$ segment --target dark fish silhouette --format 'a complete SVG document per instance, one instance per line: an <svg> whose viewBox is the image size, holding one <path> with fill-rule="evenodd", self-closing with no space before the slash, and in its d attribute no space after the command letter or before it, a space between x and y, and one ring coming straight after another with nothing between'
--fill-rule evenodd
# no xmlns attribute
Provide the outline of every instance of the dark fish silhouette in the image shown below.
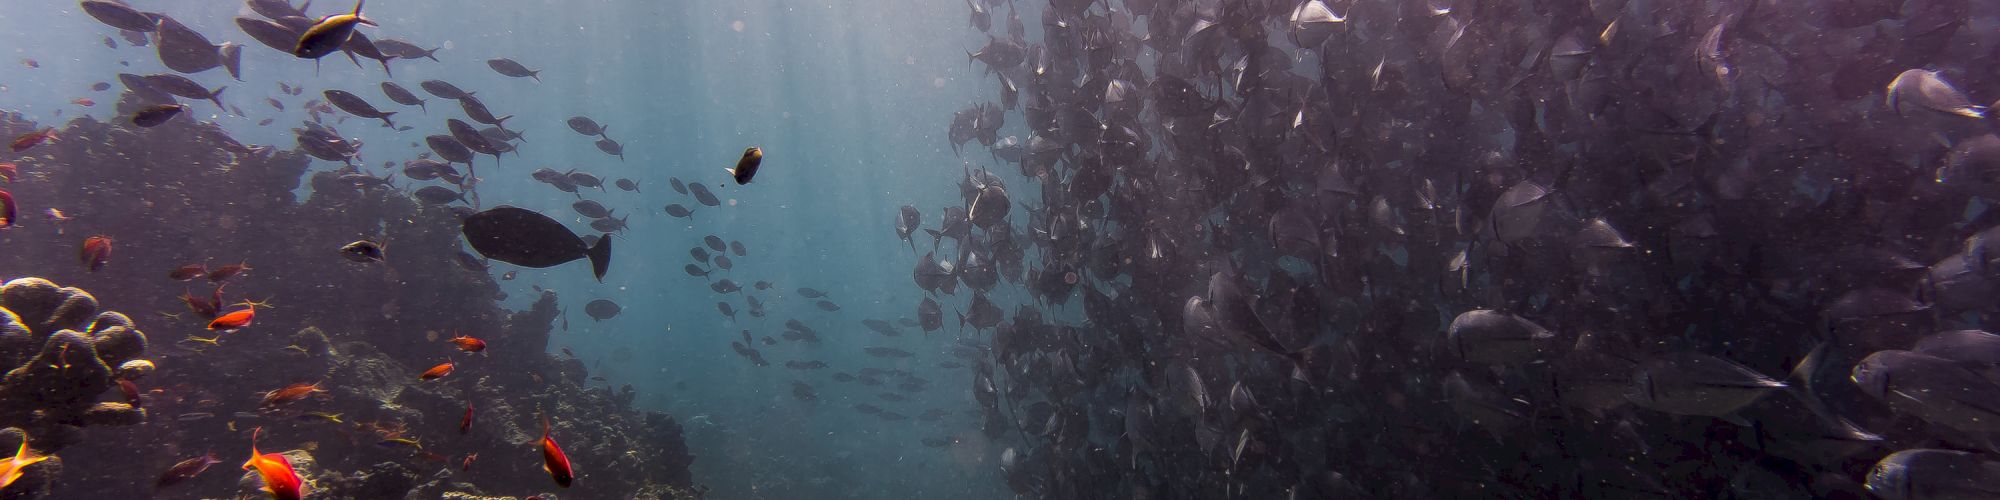
<svg viewBox="0 0 2000 500"><path fill-rule="evenodd" d="M509 206L501 206L474 214L463 221L462 232L475 251L488 258L526 267L545 268L585 258L590 260L595 277L601 281L609 266L611 257L611 237L599 238L595 245L586 247L582 239L555 220L536 212Z"/></svg>
<svg viewBox="0 0 2000 500"><path fill-rule="evenodd" d="M585 306L585 313L595 320L600 321L613 318L619 315L622 309L617 303L607 299L598 299L588 302Z"/></svg>
<svg viewBox="0 0 2000 500"><path fill-rule="evenodd" d="M539 82L538 71L531 71L521 64L511 59L504 58L488 59L486 64L496 72L508 77L529 77Z"/></svg>
<svg viewBox="0 0 2000 500"><path fill-rule="evenodd" d="M393 82L387 81L383 81L380 85L382 91L390 100L399 104L407 106L418 106L427 113L427 108L424 100L419 98L409 90Z"/></svg>
<svg viewBox="0 0 2000 500"><path fill-rule="evenodd" d="M151 127L163 124L186 109L186 105L172 104L162 104L145 107L134 113L131 119L132 123L141 127Z"/></svg>

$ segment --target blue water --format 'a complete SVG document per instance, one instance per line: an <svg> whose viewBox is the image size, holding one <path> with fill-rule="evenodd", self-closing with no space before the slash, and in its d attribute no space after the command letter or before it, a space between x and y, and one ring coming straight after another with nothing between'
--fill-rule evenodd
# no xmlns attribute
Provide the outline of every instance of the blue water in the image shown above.
<svg viewBox="0 0 2000 500"><path fill-rule="evenodd" d="M998 452L980 447L967 370L939 370L957 325L926 338L910 327L900 339L883 338L860 326L860 319L912 317L921 292L910 285L911 250L893 235L896 208L913 203L934 227L939 208L955 203L963 164L991 166L984 153L957 158L943 136L952 111L971 104L992 79L966 64L963 51L984 44L985 36L964 25L964 6L952 1L717 1L369 2L366 15L382 25L362 32L438 46L441 61L395 61L393 79L431 102L428 113L395 105L380 95L381 67L365 58L359 68L337 53L314 66L259 45L228 21L250 12L239 2L135 1L135 7L169 13L215 41L244 43L243 83L216 69L190 77L210 87L229 85L223 99L248 113L234 117L205 102L190 102L198 118L220 122L242 142L291 148L291 128L307 115L296 105L280 113L261 102L279 92L270 82L306 83L309 98L322 89L346 89L369 100L417 130L399 134L353 118L338 127L345 136L363 140L362 163L375 168L423 153L422 133L439 133L446 118L463 118L455 103L421 92L416 82L442 78L472 92L529 139L497 166L485 155L477 159L482 202L532 208L587 227L568 207L577 198L528 179L528 171L542 167L638 180L644 193L589 193L631 220L603 284L591 280L581 263L542 270L495 264L494 274L519 269L519 279L504 283L509 308L523 308L535 297L530 284L556 290L568 308L568 330L556 329L549 349L569 348L610 385L630 384L639 391L638 406L677 415L686 429L697 483L711 487L713 498L983 498L1007 496L991 462ZM104 48L100 39L117 34L63 0L24 0L0 10L0 47L6 47L0 106L50 124L83 114L113 120L117 72L164 73L152 47ZM687 254L707 233L742 242L749 251L726 276L747 287L758 279L775 283L765 318L751 318L739 297L735 322L718 315L706 281L681 273ZM866 366L907 369L932 382L904 404L879 401L874 394L894 388L831 383L826 376ZM774 366L755 368L728 349L740 330L776 338L789 317L817 328L825 343L758 346ZM604 154L562 122L575 114L593 117L625 146L625 161ZM848 409L854 403L873 403L914 417L929 407L953 411L943 422L884 422ZM725 185L728 168L748 145L766 151L762 172L750 186ZM704 208L668 187L668 176L709 184L726 205ZM541 82L499 76L483 61L507 56L539 70ZM624 306L623 316L597 323L581 313L582 302L610 298ZM800 286L828 291L844 309L828 314L791 291ZM975 442L959 454L923 447L918 439L961 434ZM920 354L898 363L867 357L862 346L889 345ZM792 380L808 381L820 391L817 405L795 401ZM668 217L659 209L670 202L698 208L694 222ZM812 359L832 365L823 371L786 370L783 362ZM97 100L91 109L68 103L79 96ZM112 81L111 91L89 92L96 81ZM961 299L945 302L949 324ZM16 59L34 59L40 68L26 69ZM336 168L331 162L314 161L315 171ZM312 15L336 8L317 1Z"/></svg>

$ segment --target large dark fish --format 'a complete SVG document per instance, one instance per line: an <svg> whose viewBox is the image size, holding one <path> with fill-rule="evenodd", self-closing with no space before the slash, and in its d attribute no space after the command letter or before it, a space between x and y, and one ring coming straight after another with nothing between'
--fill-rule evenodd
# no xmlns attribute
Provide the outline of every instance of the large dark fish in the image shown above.
<svg viewBox="0 0 2000 500"><path fill-rule="evenodd" d="M496 118L482 102L470 94L466 94L458 99L463 110L469 119L478 123L504 127L504 121L512 117L512 115Z"/></svg>
<svg viewBox="0 0 2000 500"><path fill-rule="evenodd" d="M289 17L305 17L303 7L294 7L285 0L247 0L246 4L253 12L266 17L274 19Z"/></svg>
<svg viewBox="0 0 2000 500"><path fill-rule="evenodd" d="M80 6L88 15L109 26L122 30L141 32L153 32L157 29L157 25L153 17L121 2L101 0L85 0L80 2Z"/></svg>
<svg viewBox="0 0 2000 500"><path fill-rule="evenodd" d="M403 59L429 59L433 61L438 61L434 54L443 47L426 49L406 41L394 38L384 38L373 41L374 45L384 54Z"/></svg>
<svg viewBox="0 0 2000 500"><path fill-rule="evenodd" d="M438 156L451 162L471 164L474 157L473 152L450 135L431 135L426 137L426 143Z"/></svg>
<svg viewBox="0 0 2000 500"><path fill-rule="evenodd" d="M566 120L566 124L574 131L580 134L588 136L604 136L608 127L599 124L589 117L583 116L575 116Z"/></svg>
<svg viewBox="0 0 2000 500"><path fill-rule="evenodd" d="M418 106L427 113L427 108L424 100L419 98L407 89L393 82L385 81L380 84L381 89L386 96L394 102L407 106Z"/></svg>
<svg viewBox="0 0 2000 500"><path fill-rule="evenodd" d="M141 127L151 127L163 124L186 109L186 105L174 104L164 104L145 107L134 113L131 119L132 123Z"/></svg>
<svg viewBox="0 0 2000 500"><path fill-rule="evenodd" d="M711 207L717 207L721 205L721 201L702 184L697 183L687 184L690 193L703 205Z"/></svg>
<svg viewBox="0 0 2000 500"><path fill-rule="evenodd" d="M237 17L234 22L242 31L257 41L275 50L289 53L296 43L299 37L303 36L303 32L269 20L247 17Z"/></svg>
<svg viewBox="0 0 2000 500"><path fill-rule="evenodd" d="M557 221L534 211L508 206L501 206L468 216L462 224L462 232L475 251L488 258L527 267L546 268L584 258L590 259L595 277L601 281L611 263L611 237L600 237L595 245L587 247L581 238Z"/></svg>
<svg viewBox="0 0 2000 500"><path fill-rule="evenodd" d="M445 99L462 100L472 96L475 93L462 90L450 83L440 80L426 80L419 83L420 87L429 93L437 97Z"/></svg>
<svg viewBox="0 0 2000 500"><path fill-rule="evenodd" d="M495 71L505 76L514 77L529 77L539 82L538 71L530 70L518 62L505 58L497 58L487 60L488 66Z"/></svg>
<svg viewBox="0 0 2000 500"><path fill-rule="evenodd" d="M291 52L295 57L317 59L339 50L344 46L359 24L376 25L373 21L363 18L361 12L366 0L358 0L354 9L350 14L331 15L321 19L303 32Z"/></svg>
<svg viewBox="0 0 2000 500"><path fill-rule="evenodd" d="M169 73L144 76L146 84L152 88L176 96L190 99L209 100L219 108L227 109L218 98L227 87L218 87L212 90L207 89L198 83L183 76Z"/></svg>
<svg viewBox="0 0 2000 500"><path fill-rule="evenodd" d="M395 112L382 112L360 97L349 92L335 89L323 90L323 96L336 107L348 113L362 118L379 119L383 120L387 126L392 128L396 126L390 118Z"/></svg>
<svg viewBox="0 0 2000 500"><path fill-rule="evenodd" d="M170 17L159 15L156 30L158 41L156 48L160 60L167 67L177 72L192 74L209 70L223 65L219 48L204 36Z"/></svg>
<svg viewBox="0 0 2000 500"><path fill-rule="evenodd" d="M608 138L601 138L594 142L596 146L601 152L611 155L619 157L622 161L624 158L622 145L616 141Z"/></svg>
<svg viewBox="0 0 2000 500"><path fill-rule="evenodd" d="M616 303L607 299L598 299L588 302L585 306L585 312L596 321L600 321L613 318L620 314L622 308Z"/></svg>
<svg viewBox="0 0 2000 500"><path fill-rule="evenodd" d="M763 153L759 147L751 147L746 149L736 166L732 169L725 169L730 172L737 185L743 185L749 183L756 174L761 164Z"/></svg>

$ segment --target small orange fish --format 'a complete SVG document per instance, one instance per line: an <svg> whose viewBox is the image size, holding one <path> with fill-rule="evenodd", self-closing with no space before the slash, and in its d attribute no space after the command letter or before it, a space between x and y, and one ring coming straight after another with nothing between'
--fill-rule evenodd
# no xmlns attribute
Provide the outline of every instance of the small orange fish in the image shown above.
<svg viewBox="0 0 2000 500"><path fill-rule="evenodd" d="M50 127L26 133L16 138L11 145L12 152L22 152L46 142L53 142L59 140L54 128Z"/></svg>
<svg viewBox="0 0 2000 500"><path fill-rule="evenodd" d="M261 426L253 431L252 456L243 466L244 470L256 470L265 485L261 490L270 492L274 500L298 500L304 496L306 488L303 481L284 455L276 453L262 454L256 449L256 443L261 431Z"/></svg>
<svg viewBox="0 0 2000 500"><path fill-rule="evenodd" d="M250 326L254 318L255 312L255 306L251 306L225 314L211 321L208 325L208 330L234 330Z"/></svg>
<svg viewBox="0 0 2000 500"><path fill-rule="evenodd" d="M73 218L65 215L60 209L54 208L50 208L45 210L45 214L52 220L58 223L67 222Z"/></svg>
<svg viewBox="0 0 2000 500"><path fill-rule="evenodd" d="M463 459L461 467L461 472L468 471L473 462L477 459L478 455L475 451L475 453L470 453Z"/></svg>
<svg viewBox="0 0 2000 500"><path fill-rule="evenodd" d="M0 163L0 179L4 179L7 183L11 183L15 182L18 176L18 165L14 163L9 162L7 163Z"/></svg>
<svg viewBox="0 0 2000 500"><path fill-rule="evenodd" d="M462 335L460 335L447 340L464 352L478 352L483 351L486 347L486 342L480 339Z"/></svg>
<svg viewBox="0 0 2000 500"><path fill-rule="evenodd" d="M559 486L566 488L570 486L574 478L570 461L550 434L551 427L546 416L543 417L544 435L539 443L545 463L545 469Z"/></svg>
<svg viewBox="0 0 2000 500"><path fill-rule="evenodd" d="M87 98L79 98L72 101L71 102L78 105L87 107L96 105L93 99Z"/></svg>
<svg viewBox="0 0 2000 500"><path fill-rule="evenodd" d="M20 448L15 456L0 460L0 489L6 488L15 482L23 476L22 468L40 462L50 457L36 454L29 448L28 442L24 435Z"/></svg>
<svg viewBox="0 0 2000 500"><path fill-rule="evenodd" d="M221 282L241 273L253 269L245 262L223 266L209 272L207 276L211 282Z"/></svg>
<svg viewBox="0 0 2000 500"><path fill-rule="evenodd" d="M319 383L296 383L289 386L267 392L259 407L267 408L304 399L312 394L325 391L319 387Z"/></svg>
<svg viewBox="0 0 2000 500"><path fill-rule="evenodd" d="M21 58L21 64L26 67L33 69L37 69L40 67L39 62L34 59L30 58Z"/></svg>
<svg viewBox="0 0 2000 500"><path fill-rule="evenodd" d="M448 361L435 366L427 370L420 374L419 379L426 381L441 378L450 375L455 368L455 362Z"/></svg>
<svg viewBox="0 0 2000 500"><path fill-rule="evenodd" d="M80 253L80 261L92 272L99 271L108 261L112 248L112 240L102 235L89 237L85 240Z"/></svg>
<svg viewBox="0 0 2000 500"><path fill-rule="evenodd" d="M176 269L170 272L168 276L170 279L178 281L186 281L205 274L208 272L204 265L200 264L187 264ZM184 300L192 298L191 296L185 296Z"/></svg>
<svg viewBox="0 0 2000 500"><path fill-rule="evenodd" d="M0 190L0 228L6 228L14 226L17 220L18 212L18 208L12 194L4 190Z"/></svg>

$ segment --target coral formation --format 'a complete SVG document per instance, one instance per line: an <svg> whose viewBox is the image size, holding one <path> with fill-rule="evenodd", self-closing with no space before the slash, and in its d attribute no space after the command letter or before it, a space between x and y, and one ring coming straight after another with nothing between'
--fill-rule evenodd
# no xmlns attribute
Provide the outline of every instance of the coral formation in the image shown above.
<svg viewBox="0 0 2000 500"><path fill-rule="evenodd" d="M41 413L0 407L0 426L23 426L38 447L62 447L69 464L116 465L147 476L210 450L232 465L245 460L252 428L263 427L262 448L311 454L314 470L300 472L318 497L435 498L453 492L482 496L549 494L557 489L529 456L544 412L583 477L564 497L598 498L689 497L698 490L687 470L692 461L673 417L632 409L630 390L585 389L588 373L581 363L547 354L551 326L561 310L557 295L546 291L524 311L508 311L495 302L506 297L491 273L459 256L458 216L447 208L421 206L397 190L353 185L332 171L309 171L312 159L296 152L237 144L211 122L141 130L81 117L60 128L63 139L18 160L23 178L8 187L29 211L56 205L75 218L63 224L31 223L6 231L0 270L33 270L49 279L88 288L127 311L148 311L148 328L204 333L205 318L189 313L179 296L213 294L216 285L170 281L164 272L191 262L249 262L255 269L227 281L224 301L261 300L255 325L232 333L156 339L153 352L124 316L97 313L94 300L31 294L20 300L45 313L28 314L0 337L0 361L31 366L21 380L42 383L51 375L29 359L60 361L67 348L72 371L61 376L91 375L92 379L27 395L63 409ZM55 476L49 490L65 498L134 498L158 495L146 481L103 481ZM415 375L453 352L442 340L455 332L478 335L494 347L461 363L457 374L419 385ZM104 234L118 241L118 255L99 273L76 266L74 251L80 234ZM220 466L167 493L211 497L238 493L235 473ZM337 248L360 237L393 240L395 249L385 262L362 266L338 257ZM299 383L317 383L324 391L274 408L261 407L263 392ZM123 405L111 375L141 377L145 411ZM39 126L0 114L0 135L17 134ZM462 435L458 426L468 402L478 407L476 423ZM94 428L84 441L73 426L139 421L144 425ZM115 215L148 213L144 221ZM384 445L394 439L422 446ZM136 359L144 351L159 364ZM465 468L466 455L483 456Z"/></svg>
<svg viewBox="0 0 2000 500"><path fill-rule="evenodd" d="M145 410L126 402L97 402L98 397L116 385L116 375L134 379L150 372L151 362L138 358L146 350L146 338L125 314L100 310L97 300L84 290L59 286L42 278L19 278L0 286L0 366L11 367L0 380L0 426L19 427L27 431L37 449L48 454L72 442L75 434L71 427L95 425L132 425L145 421Z"/></svg>

